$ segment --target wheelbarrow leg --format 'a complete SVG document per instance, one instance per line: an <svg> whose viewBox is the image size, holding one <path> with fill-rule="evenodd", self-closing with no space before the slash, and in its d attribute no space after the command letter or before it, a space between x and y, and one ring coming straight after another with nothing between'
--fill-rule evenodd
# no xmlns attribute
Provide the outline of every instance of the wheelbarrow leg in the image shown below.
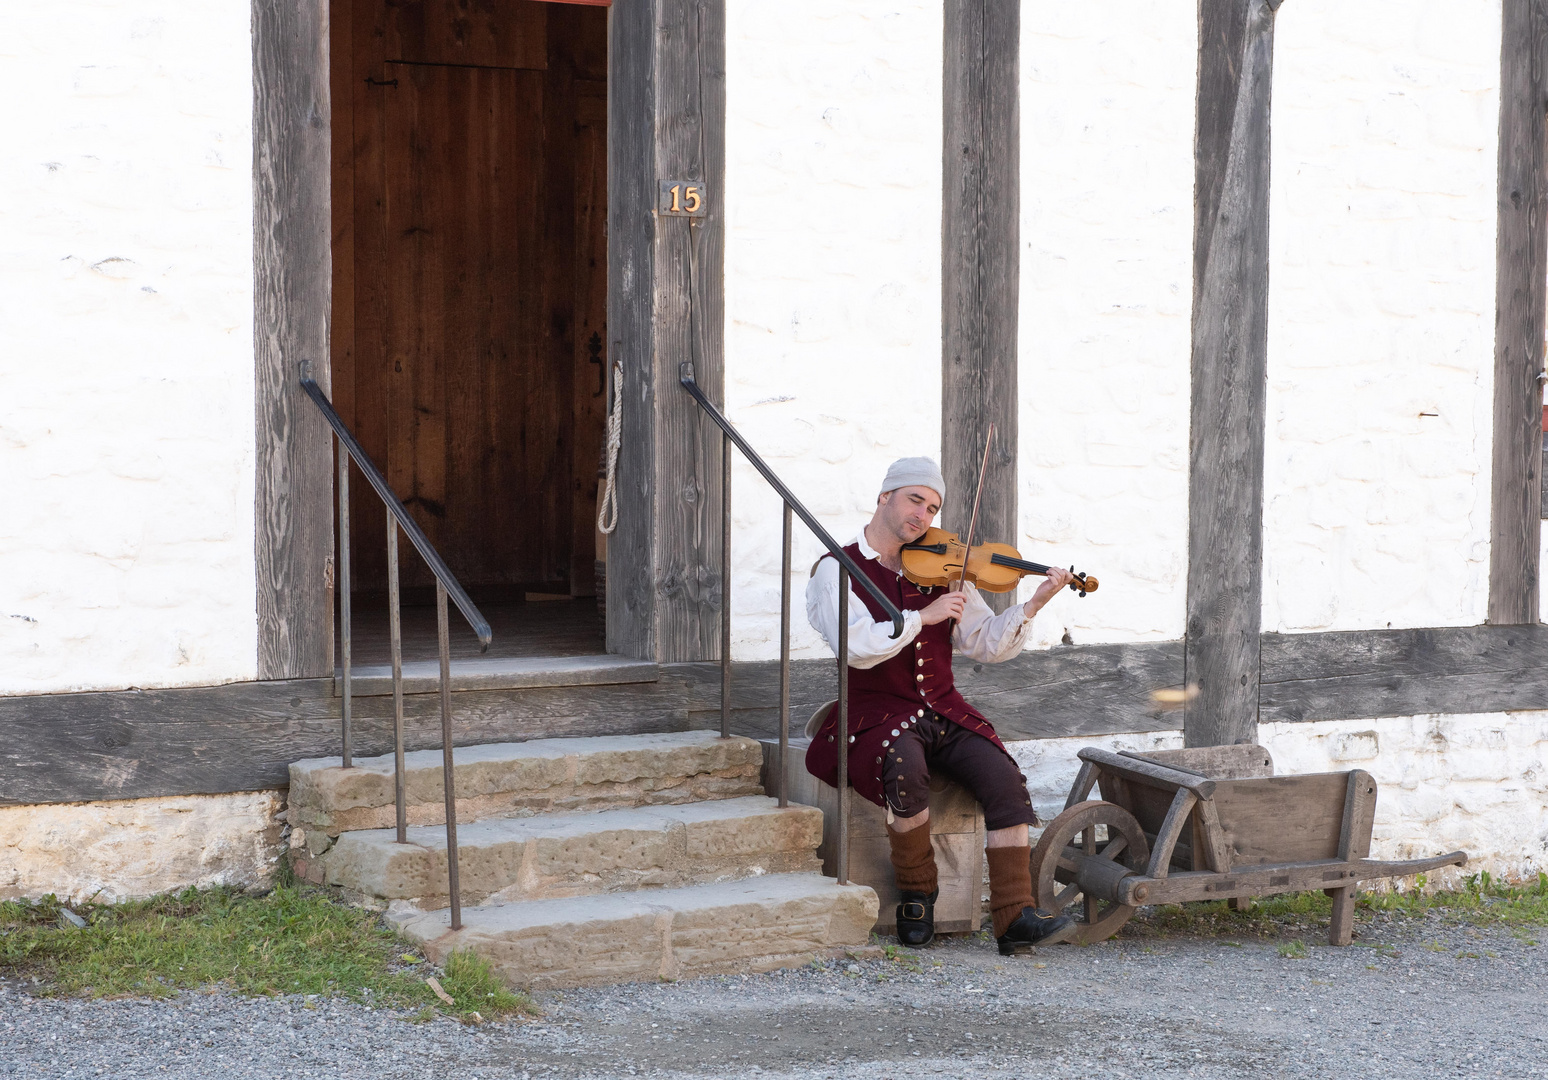
<svg viewBox="0 0 1548 1080"><path fill-rule="evenodd" d="M1332 899L1332 914L1329 933L1329 944L1335 946L1346 946L1352 943L1352 926L1355 901L1355 885L1351 884L1342 888L1325 890Z"/></svg>

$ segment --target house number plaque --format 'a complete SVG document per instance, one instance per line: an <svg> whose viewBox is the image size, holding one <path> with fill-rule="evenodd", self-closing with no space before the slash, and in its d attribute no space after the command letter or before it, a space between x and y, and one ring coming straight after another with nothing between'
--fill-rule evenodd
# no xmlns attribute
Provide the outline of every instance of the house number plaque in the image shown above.
<svg viewBox="0 0 1548 1080"><path fill-rule="evenodd" d="M660 180L658 211L664 215L670 216L705 217L707 209L707 200L704 182L685 180Z"/></svg>

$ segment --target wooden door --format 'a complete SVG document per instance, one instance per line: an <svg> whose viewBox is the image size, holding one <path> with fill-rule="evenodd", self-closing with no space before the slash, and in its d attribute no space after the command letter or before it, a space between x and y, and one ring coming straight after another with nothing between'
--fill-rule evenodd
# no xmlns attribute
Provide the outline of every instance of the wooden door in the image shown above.
<svg viewBox="0 0 1548 1080"><path fill-rule="evenodd" d="M351 278L335 295L352 310L335 324L335 388L340 410L458 577L467 585L589 593L593 536L578 524L593 514L602 413L592 385L604 359L588 350L592 333L605 346L605 147L591 135L605 129L605 15L600 9L556 8L526 0L357 0L348 20L351 103L345 162L336 162L335 187L349 186L336 208L335 276ZM368 590L385 584L383 512L363 490L353 502L357 583ZM405 584L431 583L416 557L404 557Z"/></svg>

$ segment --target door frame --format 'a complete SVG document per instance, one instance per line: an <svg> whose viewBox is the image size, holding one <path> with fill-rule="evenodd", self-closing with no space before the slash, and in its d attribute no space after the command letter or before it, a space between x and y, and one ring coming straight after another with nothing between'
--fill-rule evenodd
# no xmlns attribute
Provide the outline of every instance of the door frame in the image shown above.
<svg viewBox="0 0 1548 1080"><path fill-rule="evenodd" d="M724 403L725 0L627 0L609 9L608 112L608 363L623 363L622 437L617 472L619 523L608 544L607 649L613 653L664 662L718 659L723 576L720 558L722 439L677 384L679 362L693 360L700 384L713 401ZM303 363L330 394L329 334L332 298L331 129L328 0L253 0L255 476L255 558L258 679L324 677L333 671L333 454L329 429L298 387ZM706 186L708 207L702 218L665 217L655 211L658 179L692 179Z"/></svg>

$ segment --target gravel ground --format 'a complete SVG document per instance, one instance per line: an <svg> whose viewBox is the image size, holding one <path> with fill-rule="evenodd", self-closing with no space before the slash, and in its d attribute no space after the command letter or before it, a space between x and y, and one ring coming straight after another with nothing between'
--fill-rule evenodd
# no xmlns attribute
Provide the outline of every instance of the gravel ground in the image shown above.
<svg viewBox="0 0 1548 1080"><path fill-rule="evenodd" d="M0 1077L405 1078L520 1080L646 1076L669 1079L860 1080L1092 1074L1116 1068L1135 1077L1323 1077L1548 1076L1548 949L1504 931L1379 915L1353 947L1330 949L1308 934L1305 959L1281 957L1273 941L1130 936L1087 948L1057 945L1025 958L1002 959L983 937L944 941L927 950L830 963L825 969L540 994L541 1020L467 1027L445 1019L413 1025L401 1012L324 1000L249 1000L219 992L187 994L165 1002L34 999L20 983L0 981Z"/></svg>

